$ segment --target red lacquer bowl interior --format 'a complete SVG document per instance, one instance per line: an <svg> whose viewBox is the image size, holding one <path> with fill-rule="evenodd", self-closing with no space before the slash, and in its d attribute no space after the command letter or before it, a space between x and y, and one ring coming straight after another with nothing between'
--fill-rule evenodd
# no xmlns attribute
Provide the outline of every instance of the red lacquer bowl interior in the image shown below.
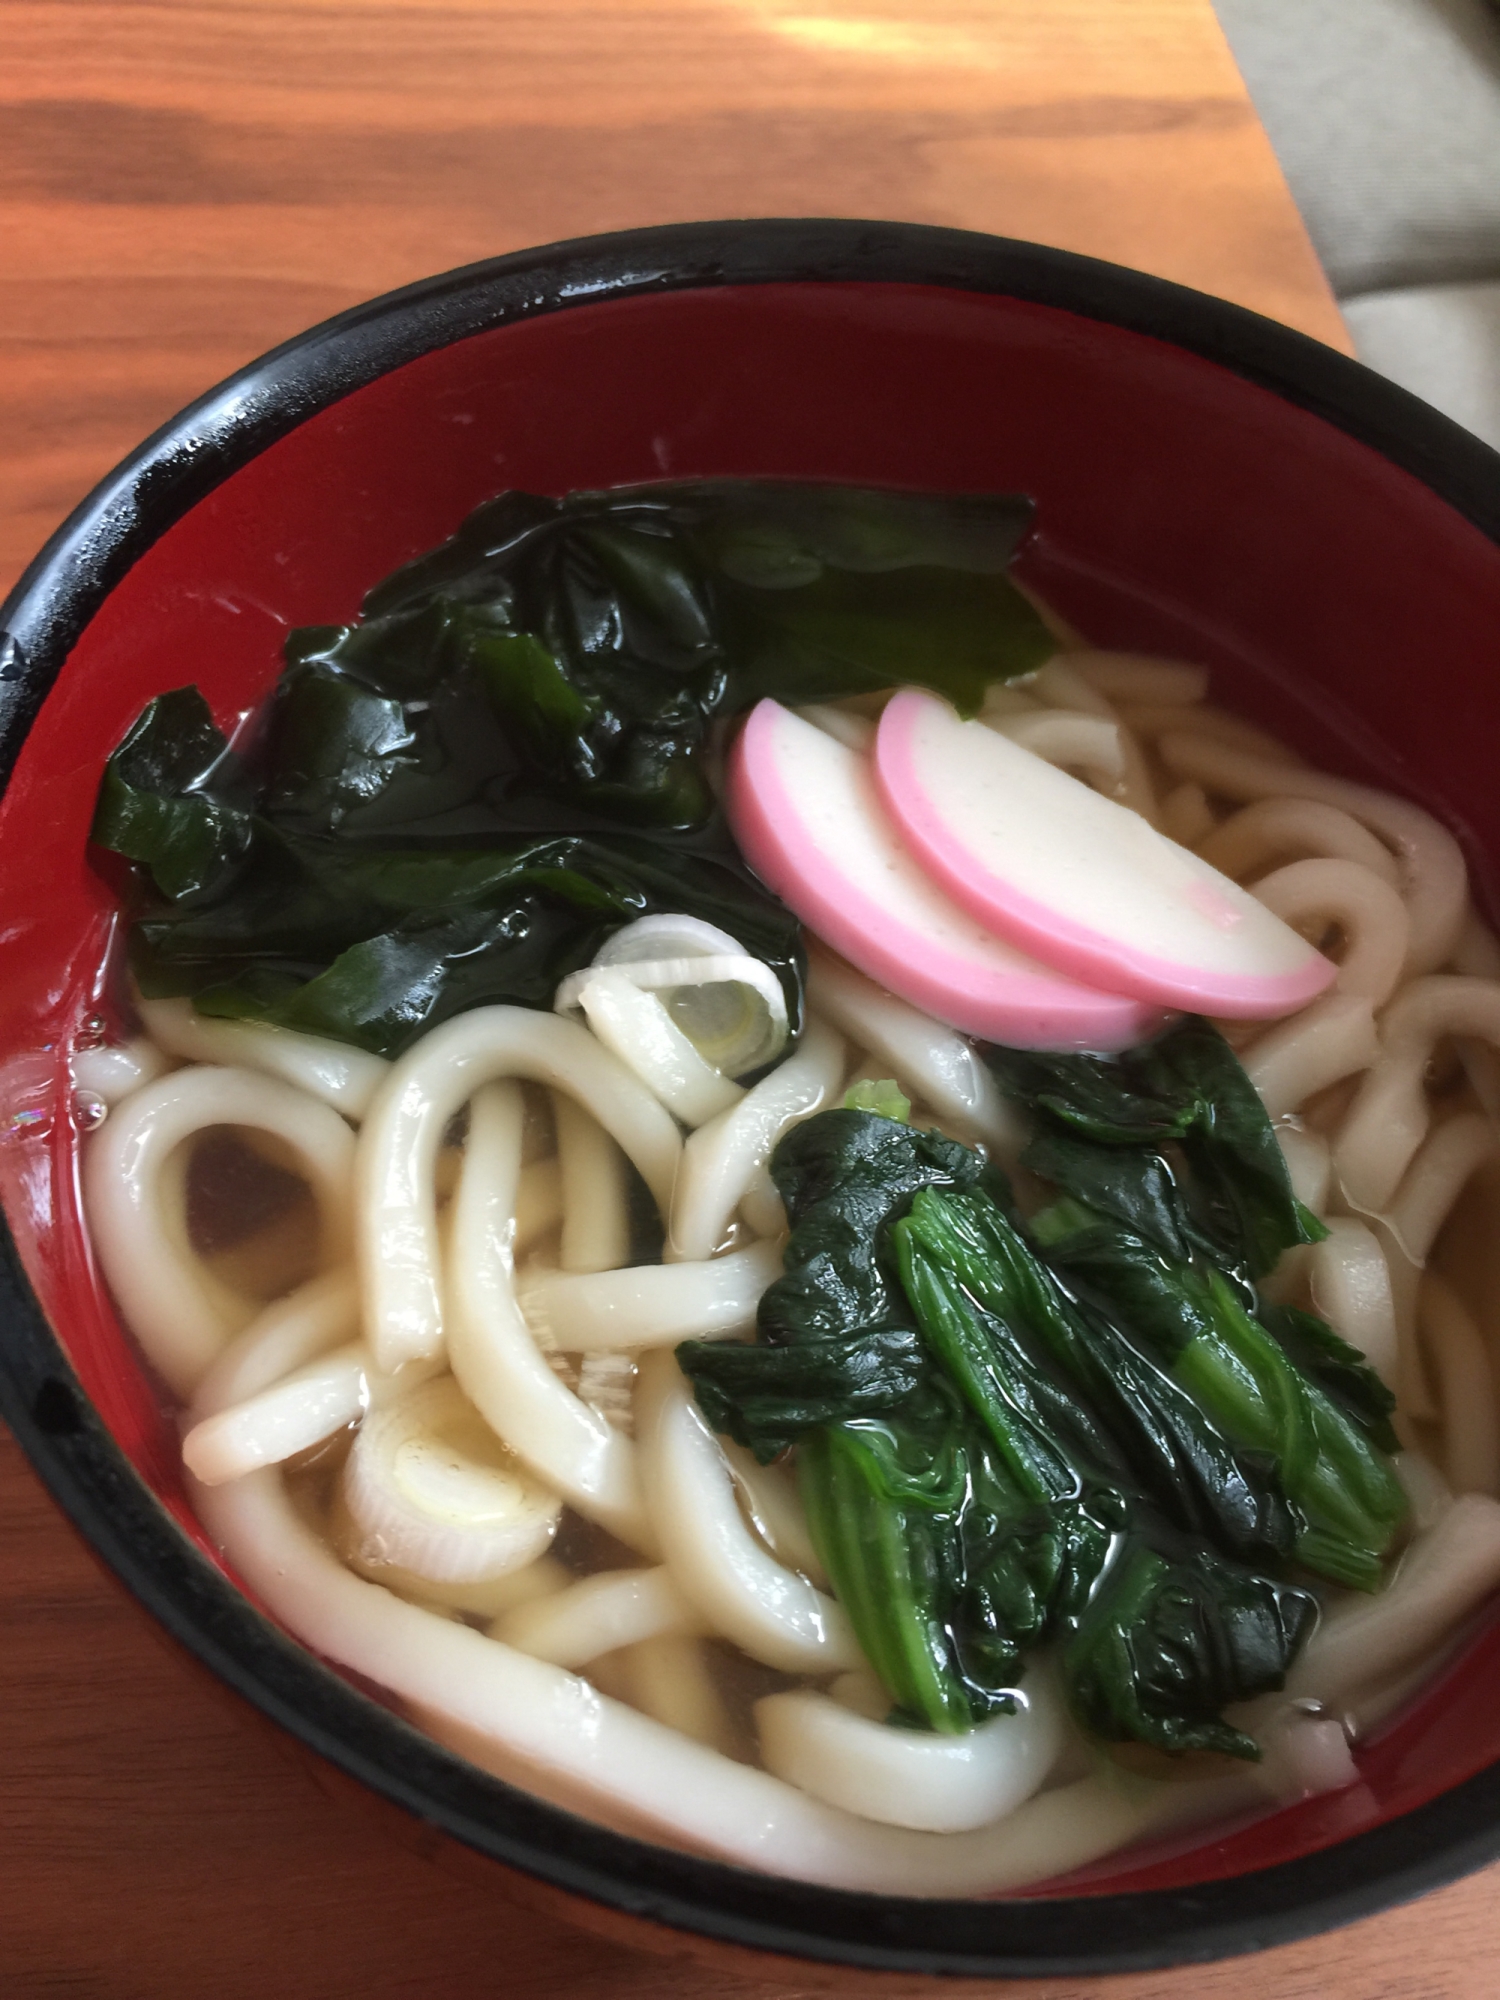
<svg viewBox="0 0 1500 2000"><path fill-rule="evenodd" d="M142 1476L189 1530L173 1426L96 1281L77 1213L74 1132L58 1082L67 1041L100 1003L98 972L112 923L112 895L84 851L102 761L151 694L195 680L227 722L273 682L288 627L350 619L371 583L450 533L473 506L504 486L551 492L691 474L804 476L958 489L1022 489L1037 498L1039 530L1023 561L1028 577L1095 642L1192 658L1213 667L1218 698L1287 735L1328 769L1385 782L1438 809L1464 840L1484 904L1500 842L1491 703L1500 610L1500 549L1413 478L1339 430L1225 369L1156 340L1048 307L918 286L808 283L683 292L581 306L464 339L389 373L306 422L217 487L139 559L86 630L30 734L0 813L0 926L9 964L0 999L0 1045L19 1142L4 1149L3 1194L33 1284L97 1408ZM1362 1752L1359 1787L1287 1809L1178 1855L1128 1858L1089 1871L1089 1891L1181 1886L1293 1859L1404 1812L1500 1758L1500 1628L1487 1625L1424 1698Z"/></svg>

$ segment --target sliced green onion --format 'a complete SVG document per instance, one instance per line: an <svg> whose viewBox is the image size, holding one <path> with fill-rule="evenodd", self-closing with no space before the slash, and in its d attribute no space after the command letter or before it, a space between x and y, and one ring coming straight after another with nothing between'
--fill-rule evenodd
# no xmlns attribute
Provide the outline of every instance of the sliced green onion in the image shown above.
<svg viewBox="0 0 1500 2000"><path fill-rule="evenodd" d="M608 939L592 965L568 976L557 988L554 1009L566 1013L580 1006L583 992L601 967L619 973L640 990L657 995L670 1020L709 1065L727 1077L737 1077L772 1061L784 1048L789 1034L785 997L780 981L766 963L745 953L735 939L711 925L686 915L668 914L641 919Z"/></svg>

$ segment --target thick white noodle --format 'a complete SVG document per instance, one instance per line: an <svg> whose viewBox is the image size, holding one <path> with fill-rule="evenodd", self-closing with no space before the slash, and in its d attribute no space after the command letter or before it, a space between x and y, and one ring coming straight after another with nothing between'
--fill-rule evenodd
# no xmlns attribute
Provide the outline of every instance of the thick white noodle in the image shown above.
<svg viewBox="0 0 1500 2000"><path fill-rule="evenodd" d="M779 1560L804 1575L821 1588L827 1589L827 1578L812 1542L805 1511L798 1493L794 1467L780 1462L762 1466L745 1447L720 1437L720 1445L738 1491L740 1502L757 1534Z"/></svg>
<svg viewBox="0 0 1500 2000"><path fill-rule="evenodd" d="M738 1215L754 1235L765 1237L779 1236L787 1232L788 1222L784 1203L772 1180L768 1165L762 1165L752 1172L739 1202Z"/></svg>
<svg viewBox="0 0 1500 2000"><path fill-rule="evenodd" d="M855 752L862 755L872 751L876 726L870 718L836 706L825 704L808 704L795 710L800 717Z"/></svg>
<svg viewBox="0 0 1500 2000"><path fill-rule="evenodd" d="M1315 1699L1338 1712L1435 1652L1500 1581L1500 1504L1484 1495L1470 1494L1457 1499L1431 1530L1414 1538L1388 1587L1376 1597L1355 1599L1326 1614L1288 1675L1286 1696Z"/></svg>
<svg viewBox="0 0 1500 2000"><path fill-rule="evenodd" d="M1081 771L1100 790L1136 812L1154 826L1161 825L1160 812L1145 759L1131 730L1106 716L1055 709L1007 717L985 717L988 724L1040 758L1059 767Z"/></svg>
<svg viewBox="0 0 1500 2000"><path fill-rule="evenodd" d="M1376 1236L1366 1224L1352 1217L1334 1216L1327 1221L1328 1236L1307 1251L1307 1268L1315 1308L1350 1345L1360 1350L1388 1387L1398 1387L1399 1348L1397 1320L1388 1265Z"/></svg>
<svg viewBox="0 0 1500 2000"><path fill-rule="evenodd" d="M635 1444L560 1380L537 1347L515 1300L509 1241L519 1169L523 1107L519 1088L509 1083L483 1086L473 1099L462 1173L454 1200L449 1252L449 1361L462 1389L497 1434L538 1475L582 1513L653 1559L659 1554L641 1493ZM568 1028L555 1017L536 1015L531 1018Z"/></svg>
<svg viewBox="0 0 1500 2000"><path fill-rule="evenodd" d="M1381 1052L1334 1139L1334 1159L1346 1199L1356 1210L1378 1213L1386 1209L1430 1125L1431 1105L1423 1084L1437 1044L1449 1036L1470 1036L1500 1048L1500 983L1449 975L1436 975L1410 981L1390 1004L1381 1025Z"/></svg>
<svg viewBox="0 0 1500 2000"><path fill-rule="evenodd" d="M207 1485L217 1485L270 1465L276 1465L322 1441L362 1417L368 1405L369 1350L356 1341L312 1361L270 1387L198 1421L183 1438L183 1460L195 1477Z"/></svg>
<svg viewBox="0 0 1500 2000"><path fill-rule="evenodd" d="M393 1376L377 1370L367 1346L355 1338L359 1330L358 1300L352 1272L345 1268L322 1274L265 1309L215 1360L196 1387L190 1413L196 1421L183 1443L183 1458L198 1479L212 1485L288 1458L319 1443L351 1423L401 1397L427 1379L435 1365L429 1361L411 1362Z"/></svg>
<svg viewBox="0 0 1500 2000"><path fill-rule="evenodd" d="M575 1580L572 1572L550 1554L544 1554L528 1565L493 1581L486 1587L492 1596L491 1614L498 1619L520 1605L536 1602L543 1598L559 1594L571 1588Z"/></svg>
<svg viewBox="0 0 1500 2000"><path fill-rule="evenodd" d="M1428 973L1451 957L1467 910L1467 873L1462 853L1452 835L1431 815L1406 800L1316 771L1241 751L1194 730L1162 735L1157 746L1159 755L1177 776L1196 779L1212 794L1243 801L1296 796L1338 808L1370 828L1394 850L1401 869L1401 885L1411 924L1410 971Z"/></svg>
<svg viewBox="0 0 1500 2000"><path fill-rule="evenodd" d="M1394 1457L1393 1464L1411 1508L1411 1525L1415 1534L1422 1534L1433 1528L1453 1504L1454 1496L1443 1474L1427 1455L1419 1449L1405 1448Z"/></svg>
<svg viewBox="0 0 1500 2000"><path fill-rule="evenodd" d="M677 1588L667 1567L611 1570L581 1580L560 1593L549 1595L505 1613L490 1629L491 1636L528 1654L569 1669L581 1668L604 1653L664 1634L697 1635L705 1629L699 1613Z"/></svg>
<svg viewBox="0 0 1500 2000"><path fill-rule="evenodd" d="M1161 802L1160 813L1161 830L1180 845L1196 849L1212 832L1217 822L1202 787L1191 781L1185 781L1168 792Z"/></svg>
<svg viewBox="0 0 1500 2000"><path fill-rule="evenodd" d="M712 1257L724 1242L732 1218L785 1131L829 1103L840 1083L845 1052L840 1037L815 1015L810 1015L796 1051L744 1096L741 1102L694 1132L685 1143L673 1201L669 1240L672 1259L692 1260Z"/></svg>
<svg viewBox="0 0 1500 2000"><path fill-rule="evenodd" d="M661 1104L690 1127L701 1125L741 1100L743 1089L710 1065L673 1020L659 998L638 988L624 971L605 967L597 969L578 995L578 1002L597 1040L635 1074Z"/></svg>
<svg viewBox="0 0 1500 2000"><path fill-rule="evenodd" d="M322 1355L354 1339L359 1333L359 1300L352 1270L345 1267L325 1271L269 1305L222 1351L197 1384L192 1403L193 1415L200 1420L255 1396Z"/></svg>
<svg viewBox="0 0 1500 2000"><path fill-rule="evenodd" d="M1471 903L1452 960L1446 969L1467 976L1500 981L1500 941L1487 923L1481 919ZM1491 1047L1460 1037L1456 1047L1478 1101L1491 1118L1500 1123L1500 1055Z"/></svg>
<svg viewBox="0 0 1500 2000"><path fill-rule="evenodd" d="M1111 700L1093 678L1078 671L1070 658L1053 658L1028 684L1046 706L1032 722L1041 732L1024 746L1051 762L1072 762L1071 756L1057 756L1043 745L1087 744L1093 747L1082 759L1085 765L1093 761L1104 741L1099 732L1101 726L1114 726L1113 750L1109 754L1118 764L1107 776L1107 788L1154 826L1160 826L1160 812L1150 771L1134 731L1124 726ZM1053 721L1077 722L1080 718L1095 725L1092 737L1060 736L1039 728L1048 717ZM1003 731L1018 714L991 706L997 690L992 690L981 719Z"/></svg>
<svg viewBox="0 0 1500 2000"><path fill-rule="evenodd" d="M1418 1303L1419 1325L1426 1349L1433 1358L1441 1412L1445 1471L1455 1494L1478 1493L1500 1498L1500 1425L1497 1420L1494 1373L1487 1348L1473 1317L1449 1285L1431 1271L1423 1278Z"/></svg>
<svg viewBox="0 0 1500 2000"><path fill-rule="evenodd" d="M592 1273L534 1271L521 1276L517 1300L539 1348L567 1353L608 1352L669 1346L688 1338L727 1338L752 1331L761 1294L782 1272L781 1246L776 1242L763 1242L715 1259L639 1266Z"/></svg>
<svg viewBox="0 0 1500 2000"><path fill-rule="evenodd" d="M935 1833L961 1833L994 1824L1039 1790L1056 1761L1066 1735L1062 1707L1044 1666L1035 1666L1016 1695L1017 1709L955 1736L915 1730L868 1719L818 1691L796 1690L765 1696L754 1704L762 1757L767 1770L813 1796L872 1821Z"/></svg>
<svg viewBox="0 0 1500 2000"><path fill-rule="evenodd" d="M390 1069L388 1060L346 1044L273 1025L213 1018L196 1012L190 999L138 1000L137 1008L150 1037L169 1054L194 1062L232 1065L261 1072L297 1086L358 1122Z"/></svg>
<svg viewBox="0 0 1500 2000"><path fill-rule="evenodd" d="M746 1522L737 1501L734 1480L718 1442L696 1407L689 1384L670 1353L657 1351L643 1361L637 1397L637 1424L642 1476L654 1525L676 1586L698 1607L710 1629L733 1641L752 1658L790 1672L828 1673L864 1663L843 1607L771 1555Z"/></svg>
<svg viewBox="0 0 1500 2000"><path fill-rule="evenodd" d="M482 1085L501 1078L525 1078L568 1093L588 1108L637 1166L666 1218L681 1152L681 1135L667 1111L634 1075L578 1023L528 1008L501 1006L476 1009L437 1027L396 1063L370 1109L361 1133L356 1167L359 1259L370 1341L380 1365L390 1371L408 1359L440 1352L444 1327L434 1180L436 1158L449 1122Z"/></svg>
<svg viewBox="0 0 1500 2000"><path fill-rule="evenodd" d="M360 1551L360 1532L337 1500L329 1526L334 1547L356 1573L400 1596L447 1615L493 1619L519 1604L568 1587L572 1574L550 1556L542 1556L522 1567L478 1583L437 1582L388 1562L363 1563Z"/></svg>
<svg viewBox="0 0 1500 2000"><path fill-rule="evenodd" d="M427 1729L485 1768L540 1795L641 1833L772 1874L876 1893L945 1896L997 1893L1074 1869L1149 1831L1234 1810L1253 1794L1245 1784L1155 1785L1105 1773L1039 1795L997 1825L969 1835L929 1835L882 1827L822 1804L764 1772L733 1761L598 1693L582 1679L394 1595L348 1571L301 1521L275 1470L219 1487L194 1489L195 1508L248 1587L304 1645L388 1689L409 1705Z"/></svg>
<svg viewBox="0 0 1500 2000"><path fill-rule="evenodd" d="M1142 703L1122 707L1121 715L1133 731L1150 742L1172 732L1187 730L1230 747L1290 765L1301 765L1296 753L1272 735L1237 714L1211 706L1190 706Z"/></svg>
<svg viewBox="0 0 1500 2000"><path fill-rule="evenodd" d="M556 1128L562 1209L562 1229L559 1260L565 1272L609 1271L627 1262L631 1245L625 1158L616 1142L581 1105L565 1092L553 1092L552 1099Z"/></svg>
<svg viewBox="0 0 1500 2000"><path fill-rule="evenodd" d="M1423 1266L1452 1208L1473 1174L1500 1150L1500 1135L1491 1119L1480 1113L1461 1113L1449 1118L1430 1134L1414 1158L1394 1196L1386 1220L1402 1251L1415 1266Z"/></svg>
<svg viewBox="0 0 1500 2000"><path fill-rule="evenodd" d="M1100 788L1113 793L1124 779L1125 765L1119 724L1105 717L1060 710L1039 710L1032 713L993 719L990 726L1044 761L1062 767L1081 770L1102 781Z"/></svg>
<svg viewBox="0 0 1500 2000"><path fill-rule="evenodd" d="M926 1103L940 1119L966 1135L983 1142L1000 1163L1014 1163L1026 1134L968 1039L888 993L820 945L809 946L808 998L811 1009L880 1060L908 1097Z"/></svg>
<svg viewBox="0 0 1500 2000"><path fill-rule="evenodd" d="M1392 1384L1397 1397L1396 1421L1410 1440L1412 1422L1437 1423L1439 1414L1426 1356L1418 1337L1417 1300L1422 1268L1407 1255L1387 1216L1371 1214L1366 1218L1383 1254L1387 1270L1396 1327L1398 1357L1396 1378Z"/></svg>
<svg viewBox="0 0 1500 2000"><path fill-rule="evenodd" d="M106 1106L116 1105L137 1089L164 1073L171 1066L168 1057L150 1040L140 1036L124 1044L103 1045L75 1050L69 1061L75 1088L90 1093Z"/></svg>
<svg viewBox="0 0 1500 2000"><path fill-rule="evenodd" d="M991 725L1001 719L1019 715L1030 715L1044 712L1046 704L1025 690L1025 686L996 681L986 690L980 712L980 719Z"/></svg>
<svg viewBox="0 0 1500 2000"><path fill-rule="evenodd" d="M1069 652L1068 666L1110 701L1125 703L1186 705L1203 701L1209 688L1209 672L1205 668L1133 653L1083 649Z"/></svg>
<svg viewBox="0 0 1500 2000"><path fill-rule="evenodd" d="M173 1394L186 1401L209 1363L257 1311L250 1299L236 1313L232 1298L190 1251L180 1210L181 1174L173 1169L173 1157L186 1140L213 1126L239 1126L273 1135L293 1153L317 1199L320 1215L320 1262L332 1264L348 1256L354 1136L336 1112L290 1086L243 1069L190 1066L133 1092L90 1139L82 1161L85 1205L94 1251L126 1321Z"/></svg>
<svg viewBox="0 0 1500 2000"><path fill-rule="evenodd" d="M1271 864L1306 858L1342 859L1364 868L1399 892L1402 874L1393 853L1358 820L1338 807L1307 798L1269 796L1245 806L1219 823L1199 844L1200 855L1221 871L1240 882L1255 878Z"/></svg>
<svg viewBox="0 0 1500 2000"><path fill-rule="evenodd" d="M1256 1775L1277 1800L1288 1804L1338 1791L1359 1782L1360 1776L1343 1721L1311 1712L1293 1703L1283 1703L1270 1722L1254 1732L1264 1754Z"/></svg>
<svg viewBox="0 0 1500 2000"><path fill-rule="evenodd" d="M1369 1068L1377 1059L1380 1047L1370 1000L1334 991L1321 997L1303 1010L1275 1024L1240 1053L1240 1060L1272 1120L1288 1115L1313 1094L1335 1082Z"/></svg>
<svg viewBox="0 0 1500 2000"><path fill-rule="evenodd" d="M1335 924L1346 938L1334 990L1366 998L1377 1010L1391 997L1408 954L1409 926L1406 906L1396 889L1357 863L1336 859L1305 859L1280 868L1254 884L1251 893L1269 909L1316 944L1325 925Z"/></svg>
<svg viewBox="0 0 1500 2000"><path fill-rule="evenodd" d="M1117 713L1112 701L1087 677L1075 669L1070 659L1055 656L1024 682L1025 688L1049 707L1116 719Z"/></svg>
<svg viewBox="0 0 1500 2000"><path fill-rule="evenodd" d="M1150 767L1136 733L1122 722L1118 725L1123 774L1117 795L1121 803L1139 814L1158 830L1163 830L1162 808L1158 799Z"/></svg>
<svg viewBox="0 0 1500 2000"><path fill-rule="evenodd" d="M1500 941L1490 927L1479 915L1471 903L1466 913L1464 924L1453 955L1451 970L1465 975L1500 980Z"/></svg>
<svg viewBox="0 0 1500 2000"><path fill-rule="evenodd" d="M553 1157L522 1167L518 1185L512 1247L513 1256L517 1258L562 1222L564 1213L563 1184L560 1160Z"/></svg>
<svg viewBox="0 0 1500 2000"><path fill-rule="evenodd" d="M659 1633L616 1651L590 1670L605 1684L603 1691L716 1751L741 1755L740 1736L720 1692L705 1640L696 1634Z"/></svg>
<svg viewBox="0 0 1500 2000"><path fill-rule="evenodd" d="M1324 1136L1283 1120L1275 1125L1275 1134L1286 1163L1295 1196L1309 1209L1321 1216L1327 1206L1332 1172L1331 1148Z"/></svg>
<svg viewBox="0 0 1500 2000"><path fill-rule="evenodd" d="M635 1355L629 1352L597 1351L580 1356L575 1387L578 1398L627 1436L634 1436L634 1393L638 1364Z"/></svg>

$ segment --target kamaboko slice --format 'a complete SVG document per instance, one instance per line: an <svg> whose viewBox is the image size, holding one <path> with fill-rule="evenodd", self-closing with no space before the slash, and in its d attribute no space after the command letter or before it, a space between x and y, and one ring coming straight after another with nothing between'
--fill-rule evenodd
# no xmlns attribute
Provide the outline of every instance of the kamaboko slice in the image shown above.
<svg viewBox="0 0 1500 2000"><path fill-rule="evenodd" d="M753 709L731 754L725 800L732 831L746 860L806 925L861 972L892 993L962 1032L1014 1046L1058 1050L1114 1050L1142 1041L1161 1025L1161 1011L1058 973L995 935L949 897L913 859L877 795L869 760L768 698Z"/></svg>
<svg viewBox="0 0 1500 2000"><path fill-rule="evenodd" d="M444 1377L365 1417L344 1468L343 1501L358 1539L352 1554L373 1575L386 1564L435 1583L468 1584L497 1578L535 1559L553 1539L561 1508L560 1499L536 1481L496 1436L451 1377Z"/></svg>
<svg viewBox="0 0 1500 2000"><path fill-rule="evenodd" d="M886 706L877 733L873 770L881 801L922 870L973 918L1064 972L1156 1004L1234 1018L1276 1017L1302 1006L1334 980L1335 965L1252 895L1131 811L978 722L963 722L948 703L920 689L904 689Z"/></svg>

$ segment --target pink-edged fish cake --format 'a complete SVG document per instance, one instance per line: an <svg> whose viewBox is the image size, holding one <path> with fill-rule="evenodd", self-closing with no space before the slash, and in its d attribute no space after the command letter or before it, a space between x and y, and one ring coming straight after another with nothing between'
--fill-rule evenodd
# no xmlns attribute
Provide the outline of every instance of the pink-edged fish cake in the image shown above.
<svg viewBox="0 0 1500 2000"><path fill-rule="evenodd" d="M899 996L965 1033L1017 1047L1107 1051L1133 1045L1159 1030L1163 1010L1060 974L997 937L947 896L911 856L878 798L869 760L768 698L750 714L730 756L725 801L731 828L745 860L808 927L861 971Z"/></svg>
<svg viewBox="0 0 1500 2000"><path fill-rule="evenodd" d="M1017 948L1072 976L1162 1006L1233 1018L1281 1016L1309 1002L1337 976L1333 963L1241 887L1131 811L977 721L962 721L946 700L910 687L896 694L883 711L873 756L874 781L887 814L923 871L969 915Z"/></svg>

